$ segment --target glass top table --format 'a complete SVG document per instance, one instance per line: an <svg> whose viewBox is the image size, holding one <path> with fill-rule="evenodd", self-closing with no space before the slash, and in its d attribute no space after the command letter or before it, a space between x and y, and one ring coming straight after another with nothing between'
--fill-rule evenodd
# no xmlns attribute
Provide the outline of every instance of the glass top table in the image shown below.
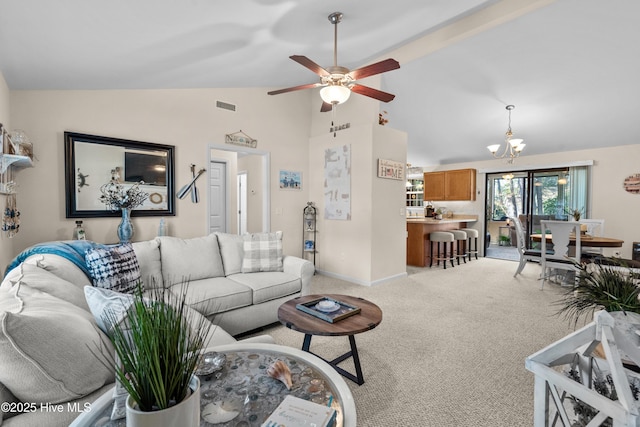
<svg viewBox="0 0 640 427"><path fill-rule="evenodd" d="M222 370L207 377L201 377L201 427L250 427L259 426L288 394L324 405L330 404L337 412L336 427L355 427L357 423L355 404L349 388L341 376L328 364L314 355L292 348L273 344L239 343L213 347L207 350L226 354L226 362ZM70 427L126 427L126 419L111 421L110 416L113 402L112 397L113 390L109 390L92 404L92 410L83 414L72 423ZM277 360L282 360L291 368L293 387L289 391L283 383L267 375L267 368Z"/></svg>

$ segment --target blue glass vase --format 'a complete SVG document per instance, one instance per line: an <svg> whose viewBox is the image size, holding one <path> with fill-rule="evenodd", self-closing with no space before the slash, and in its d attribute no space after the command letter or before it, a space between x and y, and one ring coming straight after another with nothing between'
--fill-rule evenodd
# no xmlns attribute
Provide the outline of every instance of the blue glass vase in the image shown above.
<svg viewBox="0 0 640 427"><path fill-rule="evenodd" d="M117 233L121 244L130 242L133 236L134 232L133 226L130 219L130 208L121 208L122 218L117 230Z"/></svg>

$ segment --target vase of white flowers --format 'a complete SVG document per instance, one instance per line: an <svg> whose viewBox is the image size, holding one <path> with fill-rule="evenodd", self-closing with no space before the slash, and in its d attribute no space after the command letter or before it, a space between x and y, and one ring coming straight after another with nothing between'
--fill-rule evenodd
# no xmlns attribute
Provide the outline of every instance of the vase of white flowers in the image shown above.
<svg viewBox="0 0 640 427"><path fill-rule="evenodd" d="M148 198L149 194L140 189L140 185L145 183L142 181L138 182L126 189L123 184L113 178L109 183L105 184L100 188L101 192L100 201L113 211L120 210L122 215L122 219L118 227L117 233L121 244L130 242L134 232L133 226L130 218L131 210L139 206Z"/></svg>

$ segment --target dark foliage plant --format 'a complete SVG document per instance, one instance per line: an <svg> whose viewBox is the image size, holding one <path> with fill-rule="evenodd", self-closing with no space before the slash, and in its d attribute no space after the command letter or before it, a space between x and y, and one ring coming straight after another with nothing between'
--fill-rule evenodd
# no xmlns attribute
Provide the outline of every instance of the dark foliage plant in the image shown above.
<svg viewBox="0 0 640 427"><path fill-rule="evenodd" d="M561 306L557 313L570 321L575 327L581 318L586 322L591 320L595 311L602 310L609 312L618 311L640 313L640 287L638 283L640 276L622 262L615 258L601 258L599 262L582 264L578 265L578 278L575 286L568 290L556 304Z"/></svg>

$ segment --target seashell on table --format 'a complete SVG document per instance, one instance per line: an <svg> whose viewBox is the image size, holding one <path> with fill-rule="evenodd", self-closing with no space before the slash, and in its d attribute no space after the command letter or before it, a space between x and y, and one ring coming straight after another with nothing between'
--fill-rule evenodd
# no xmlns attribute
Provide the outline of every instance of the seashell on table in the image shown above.
<svg viewBox="0 0 640 427"><path fill-rule="evenodd" d="M267 374L271 377L280 381L284 383L286 387L290 390L292 385L292 380L291 373L290 369L286 363L280 360L278 360L271 365L267 370Z"/></svg>

